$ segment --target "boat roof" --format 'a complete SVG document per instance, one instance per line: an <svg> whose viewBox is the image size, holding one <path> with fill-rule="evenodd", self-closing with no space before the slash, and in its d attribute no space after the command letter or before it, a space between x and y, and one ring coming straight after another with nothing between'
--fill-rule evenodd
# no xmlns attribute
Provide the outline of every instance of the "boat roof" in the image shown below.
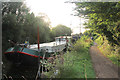
<svg viewBox="0 0 120 80"><path fill-rule="evenodd" d="M67 38L65 37L70 38L72 37L70 36L58 36L60 37L55 37L55 39L58 38Z"/></svg>
<svg viewBox="0 0 120 80"><path fill-rule="evenodd" d="M65 44L67 43L65 42L64 41L60 43L61 42L56 41L58 42L53 41L55 42L44 43L40 44L40 47L52 47L57 45L55 44L59 45L58 44L60 45ZM33 44L29 46L32 48L37 48L38 46L38 44Z"/></svg>

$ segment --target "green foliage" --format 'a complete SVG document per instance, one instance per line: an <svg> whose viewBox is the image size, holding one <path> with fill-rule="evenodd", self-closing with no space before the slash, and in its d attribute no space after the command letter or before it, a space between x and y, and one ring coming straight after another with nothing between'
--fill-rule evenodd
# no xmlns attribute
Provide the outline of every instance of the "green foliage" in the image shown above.
<svg viewBox="0 0 120 80"><path fill-rule="evenodd" d="M120 53L119 55L120 51L120 47L116 45L112 46L108 44L108 41L104 35L104 41L102 36L101 36L94 41L97 42L99 48L104 55L108 58L115 64L119 66L120 66L120 62L117 61L120 59Z"/></svg>
<svg viewBox="0 0 120 80"><path fill-rule="evenodd" d="M111 43L109 44L113 44L120 45L119 40L120 42L120 31L115 29L119 29L120 28L119 24L120 18L120 2L94 2L90 3L92 2L87 3L89 2L85 2L83 3L76 3L77 6L75 10L78 11L77 17L78 16L82 15L81 14L85 16L85 18L89 18L88 24L87 22L86 25L87 23L87 28L89 28L95 32L96 32L107 37L107 40Z"/></svg>
<svg viewBox="0 0 120 80"><path fill-rule="evenodd" d="M73 50L78 51L85 51L85 49L90 47L90 43L92 43L92 39L91 41L90 37L84 35L84 36L81 37L74 45L74 46Z"/></svg>
<svg viewBox="0 0 120 80"><path fill-rule="evenodd" d="M26 39L26 37L30 37L29 38L31 44L36 43L37 43L37 27L39 27L40 39L40 43L45 42L49 42L51 40L50 36L49 32L50 33L49 23L45 22L43 18L44 17L38 16L36 18L34 14L29 12L29 8L27 8L25 4L22 2L4 2L2 5L2 33L3 49L3 53L8 47L12 46L8 43L8 40L11 40L15 42L24 43L24 42Z"/></svg>
<svg viewBox="0 0 120 80"><path fill-rule="evenodd" d="M61 56L64 57L64 64L57 63L55 68L50 71L50 72L44 74L48 77L46 78L52 78L50 77L55 78L85 78L85 73L87 76L87 78L95 78L95 72L94 72L90 56L88 52L88 50L83 52L82 51L80 52L75 51L69 52L68 51L65 55ZM55 71L58 70L58 72L55 76ZM85 71L86 68L86 73Z"/></svg>
<svg viewBox="0 0 120 80"><path fill-rule="evenodd" d="M58 24L60 25L55 26L57 27L52 28L52 33L55 37L62 36L66 36L66 35L70 36L72 31L71 30L70 28L64 25Z"/></svg>
<svg viewBox="0 0 120 80"><path fill-rule="evenodd" d="M61 78L85 78L85 73L86 73L88 78L94 78L95 76L92 66L90 59L89 53L87 51L85 52L81 52L83 51L79 52L74 51L69 53L68 53L64 55L64 66L61 66L60 72L62 72L60 75ZM85 72L84 69L88 70ZM86 66L84 66L85 63Z"/></svg>
<svg viewBox="0 0 120 80"><path fill-rule="evenodd" d="M97 39L99 36L100 35L92 30L88 30L83 33L85 36L93 37L93 40Z"/></svg>
<svg viewBox="0 0 120 80"><path fill-rule="evenodd" d="M50 75L54 76L54 78L85 78L85 73L87 76L87 78L95 78L95 73L93 69L93 64L92 66L91 58L89 53L88 48L89 47L91 42L89 42L89 37L85 36L83 36L80 41L79 39L74 46L74 50L73 48L71 52L68 52L61 56L62 57L64 58L64 62L62 65L59 61L59 59L57 59L56 67L53 69L53 71L46 73L47 77L50 78ZM53 73L57 70L56 69L58 70L58 74L56 75ZM85 42L85 40L88 40L88 42ZM84 48L83 46L84 44Z"/></svg>

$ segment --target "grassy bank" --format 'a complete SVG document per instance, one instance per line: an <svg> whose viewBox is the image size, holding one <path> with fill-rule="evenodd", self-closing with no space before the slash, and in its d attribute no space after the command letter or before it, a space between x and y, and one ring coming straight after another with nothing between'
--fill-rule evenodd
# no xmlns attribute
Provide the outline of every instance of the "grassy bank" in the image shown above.
<svg viewBox="0 0 120 80"><path fill-rule="evenodd" d="M92 64L91 59L89 52L89 48L91 43L91 40L86 37L82 37L81 39L77 41L74 45L74 49L73 47L71 52L68 52L61 56L64 60L64 63L62 64L60 63L60 59L56 59L56 67L51 71L47 73L46 72L46 76L49 78L51 77L60 78L95 78L95 72L94 72ZM57 73L56 75L56 70L58 70Z"/></svg>
<svg viewBox="0 0 120 80"><path fill-rule="evenodd" d="M97 43L98 47L103 54L104 55L112 61L112 63L116 64L116 65L120 66L120 62L117 61L120 59L120 47L116 45L113 46L109 45L107 40L105 36L104 38L104 42L103 39L103 38L101 35L99 38L94 41Z"/></svg>

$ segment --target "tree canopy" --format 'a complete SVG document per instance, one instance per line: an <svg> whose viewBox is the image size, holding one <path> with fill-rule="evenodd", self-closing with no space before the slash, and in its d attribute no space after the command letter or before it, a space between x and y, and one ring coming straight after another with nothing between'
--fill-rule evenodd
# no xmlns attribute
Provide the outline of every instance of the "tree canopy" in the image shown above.
<svg viewBox="0 0 120 80"><path fill-rule="evenodd" d="M60 24L58 25L57 26L52 28L52 33L55 37L62 36L66 36L66 35L70 36L72 31L70 30L72 29L64 25Z"/></svg>
<svg viewBox="0 0 120 80"><path fill-rule="evenodd" d="M43 17L39 16L35 16L34 13L30 13L30 11L23 2L5 2L1 5L3 6L2 9L2 34L3 48L6 49L11 45L8 44L8 40L11 40L15 42L24 43L24 42L26 39L26 37L30 37L29 38L31 44L33 43L37 43L37 27L39 27L40 31L39 29L40 35L40 42L43 43L41 42L46 42L50 41L50 35L49 37L50 33L49 35L50 32L49 23L44 21Z"/></svg>
<svg viewBox="0 0 120 80"><path fill-rule="evenodd" d="M107 37L108 41L113 44L120 45L120 41L119 43L120 39L120 2L85 2L81 3L76 3L77 7L74 9L78 12L77 16L85 15L84 16L85 18L89 18L88 24L87 22L86 25L87 23L87 28L89 28L95 32L96 32Z"/></svg>

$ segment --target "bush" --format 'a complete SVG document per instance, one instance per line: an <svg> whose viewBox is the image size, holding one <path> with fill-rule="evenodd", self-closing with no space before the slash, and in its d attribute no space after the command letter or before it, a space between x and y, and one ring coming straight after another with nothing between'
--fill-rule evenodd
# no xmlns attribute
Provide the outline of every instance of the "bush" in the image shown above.
<svg viewBox="0 0 120 80"><path fill-rule="evenodd" d="M74 45L73 51L74 50L75 51L79 51L84 52L86 48L89 48L93 43L93 41L87 36L82 36Z"/></svg>

